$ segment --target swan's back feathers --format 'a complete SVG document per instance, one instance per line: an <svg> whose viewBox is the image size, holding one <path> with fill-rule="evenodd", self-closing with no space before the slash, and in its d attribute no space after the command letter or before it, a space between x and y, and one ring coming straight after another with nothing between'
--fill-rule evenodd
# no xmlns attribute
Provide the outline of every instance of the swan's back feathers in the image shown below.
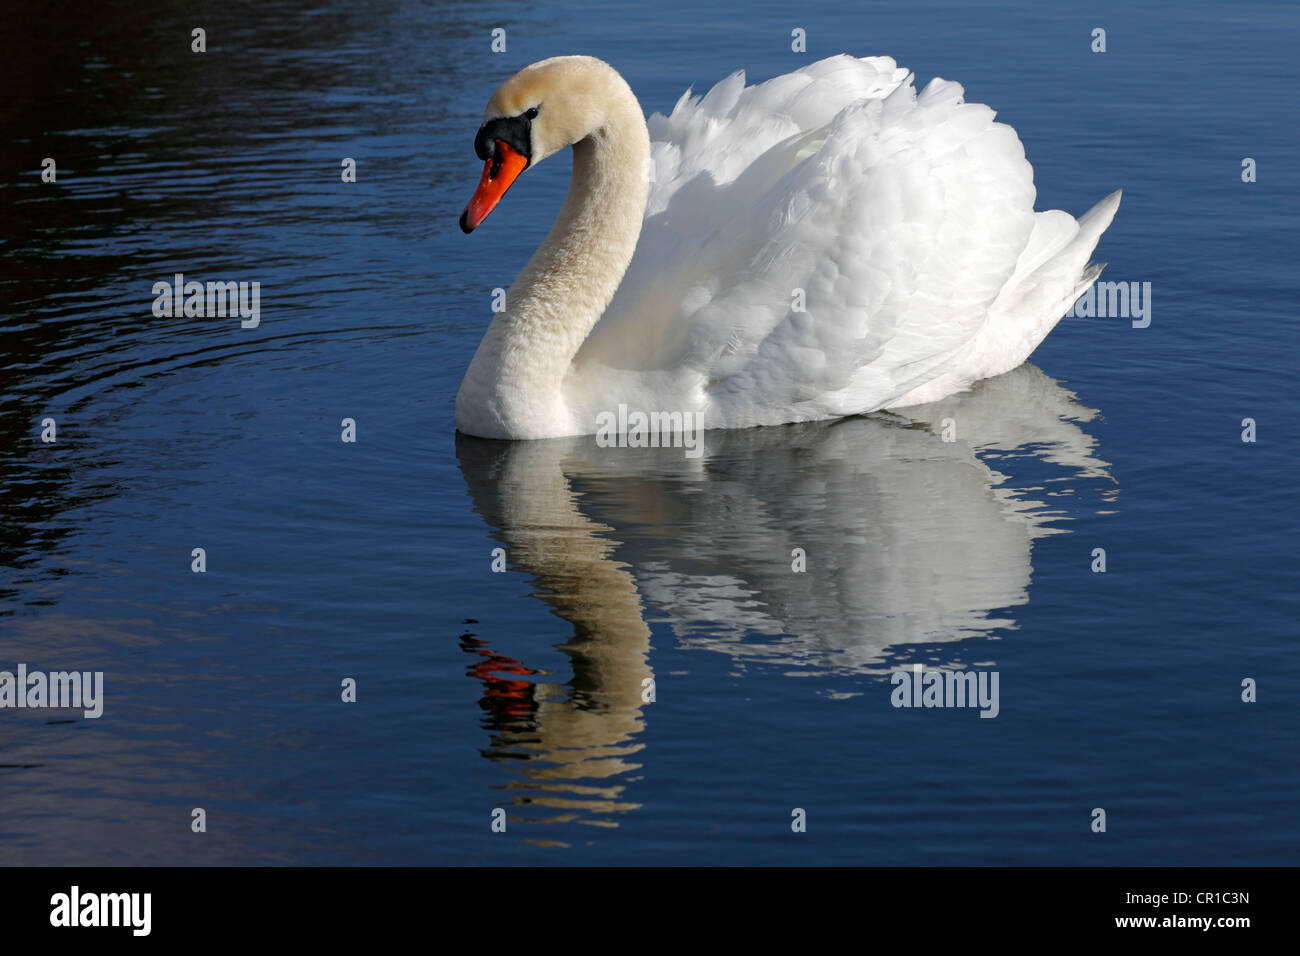
<svg viewBox="0 0 1300 956"><path fill-rule="evenodd" d="M701 97L685 94L669 116L651 116L652 183L641 240L617 295L574 360L580 376L616 369L624 385L639 380L645 399L662 394L666 376L706 411L706 426L737 427L830 417L940 397L931 386L960 389L998 362L1022 362L1089 281L1083 269L1119 198L1111 196L1080 222L1060 211L1035 213L1032 172L1016 133L984 105L964 103L961 85L937 79L917 93L910 74L889 58L836 56L750 88L738 72Z"/></svg>
<svg viewBox="0 0 1300 956"><path fill-rule="evenodd" d="M721 186L729 183L772 147L795 134L825 129L843 107L858 101L883 97L907 79L908 71L898 68L891 57L874 57L860 60L841 54L754 86L746 87L744 70L733 73L702 97L684 93L668 117L655 113L649 119L654 177L646 218L665 210L683 185L704 174Z"/></svg>

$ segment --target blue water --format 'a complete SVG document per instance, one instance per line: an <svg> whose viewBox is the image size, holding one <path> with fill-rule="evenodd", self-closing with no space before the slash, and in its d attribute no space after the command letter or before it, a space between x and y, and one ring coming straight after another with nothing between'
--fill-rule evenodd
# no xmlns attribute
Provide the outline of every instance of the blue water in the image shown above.
<svg viewBox="0 0 1300 956"><path fill-rule="evenodd" d="M1297 10L1291 3L1045 4L663 3L647 5L359 2L203 9L167 2L92 6L74 18L16 8L5 15L0 193L0 668L103 670L105 714L0 709L0 863L457 863L1276 864L1297 862L1296 410ZM1039 206L1080 213L1120 186L1124 204L1096 253L1112 281L1152 283L1150 327L1115 318L1065 318L1025 367L928 410L709 437L703 460L666 448L611 453L586 439L510 445L455 437L451 403L491 306L542 237L568 183L563 157L532 170L484 228L466 238L455 222L479 175L471 141L488 95L514 69L557 52L595 53L623 72L649 114L742 68L756 81L841 51L891 55L919 76L955 79L1017 129L1035 168ZM1000 713L891 707L890 672L915 665L999 673ZM174 275L261 282L261 323L152 315L152 284ZM208 53L189 52L192 27L207 29ZM489 52L491 28L507 28L507 53ZM358 182L340 182L341 158L357 159ZM57 158L57 183L39 182L44 156ZM807 30L808 54L790 52L793 28ZM962 424L954 443L937 435L946 416ZM1242 183L1242 158L1257 160L1258 182ZM357 421L357 443L340 441L341 419ZM1107 30L1107 52L1089 51L1094 27ZM57 443L41 442L43 418L57 420ZM792 549L806 551L807 573L791 573ZM1241 701L1243 678L1257 681L1258 702ZM206 549L207 572L190 572L195 547ZM192 809L206 810L207 832L191 832ZM1091 832L1094 807L1107 811L1106 833ZM493 573L493 549L505 548L509 571Z"/></svg>

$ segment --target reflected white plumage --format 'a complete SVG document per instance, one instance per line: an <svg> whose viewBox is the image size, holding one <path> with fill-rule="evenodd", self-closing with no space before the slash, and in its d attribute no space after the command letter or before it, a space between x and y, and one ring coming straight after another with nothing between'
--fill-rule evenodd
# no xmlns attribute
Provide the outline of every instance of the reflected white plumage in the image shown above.
<svg viewBox="0 0 1300 956"><path fill-rule="evenodd" d="M490 102L475 145L486 169L460 223L467 233L478 226L524 169L571 145L575 165L568 196L549 235L508 290L505 310L495 315L465 375L456 402L457 427L483 437L530 439L594 433L599 415L623 405L646 412L701 412L706 428L733 428L823 419L933 401L1020 365L1100 272L1087 261L1120 204L1115 191L1078 220L1059 210L1035 213L1032 171L1016 133L983 104L965 103L960 85L936 78L917 93L910 74L889 58L841 55L752 87L737 72L700 98L685 93L669 116L653 115L647 126L633 92L611 66L588 56L557 57L526 67L500 87Z"/></svg>

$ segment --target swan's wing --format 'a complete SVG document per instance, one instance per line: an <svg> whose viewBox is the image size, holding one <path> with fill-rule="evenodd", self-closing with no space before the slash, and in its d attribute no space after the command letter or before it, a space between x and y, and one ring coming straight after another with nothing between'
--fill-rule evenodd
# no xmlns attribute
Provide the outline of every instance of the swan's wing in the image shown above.
<svg viewBox="0 0 1300 956"><path fill-rule="evenodd" d="M836 114L851 104L885 97L909 80L909 73L888 57L855 58L839 54L798 70L746 88L744 70L729 76L702 97L684 93L668 117L655 113L648 122L652 143L653 176L646 214L648 222L669 209L676 234L704 238L718 225L714 216L727 211L711 204L692 203L691 185L702 188L701 176L718 186L733 184L744 174L746 187L769 189L788 169L820 147ZM740 212L758 196L751 193L747 201L741 193L733 212ZM783 143L797 148L780 151L760 162L769 151Z"/></svg>
<svg viewBox="0 0 1300 956"><path fill-rule="evenodd" d="M891 408L932 402L968 387L974 381L1000 375L1022 364L1069 309L1074 300L1091 286L1102 270L1102 265L1087 266L1101 235L1112 221L1120 201L1120 191L1113 192L1078 219L1058 209L1035 213L1032 232L1012 274L989 309L988 319L963 351L957 363L942 374L890 402Z"/></svg>
<svg viewBox="0 0 1300 956"><path fill-rule="evenodd" d="M961 86L935 79L920 94L891 59L839 56L748 89L739 73L700 98L683 97L669 117L652 116L653 183L641 240L620 291L576 359L618 369L689 370L714 423L735 426L847 414L879 408L950 368L988 318L990 306L1014 272L1034 226L1032 172L1016 134L983 105L963 103Z"/></svg>

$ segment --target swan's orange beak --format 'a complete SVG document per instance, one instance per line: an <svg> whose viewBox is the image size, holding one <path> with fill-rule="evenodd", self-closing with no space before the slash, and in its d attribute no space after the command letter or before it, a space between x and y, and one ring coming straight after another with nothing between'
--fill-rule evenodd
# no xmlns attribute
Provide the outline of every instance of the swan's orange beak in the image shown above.
<svg viewBox="0 0 1300 956"><path fill-rule="evenodd" d="M518 176L528 164L528 159L501 139L496 139L494 155L486 161L477 189L462 213L459 221L461 228L467 235L483 222Z"/></svg>

